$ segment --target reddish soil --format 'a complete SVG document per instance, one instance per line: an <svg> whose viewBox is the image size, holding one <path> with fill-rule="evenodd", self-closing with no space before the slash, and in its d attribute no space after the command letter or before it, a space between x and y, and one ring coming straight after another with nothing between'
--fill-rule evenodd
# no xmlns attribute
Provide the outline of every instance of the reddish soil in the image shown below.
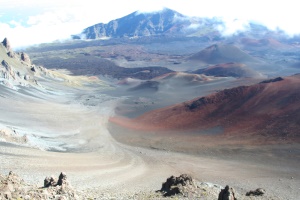
<svg viewBox="0 0 300 200"><path fill-rule="evenodd" d="M182 131L205 130L218 126L224 128L224 132L223 136L241 136L241 137L258 135L267 138L275 138L287 141L300 141L300 136L299 132L300 126L300 75L296 75L287 77L280 81L265 83L261 83L250 86L242 86L218 92L205 97L197 98L187 102L149 112L134 119L127 119L118 117L114 117L110 119L113 123L132 129L150 131L167 131L178 130Z"/></svg>

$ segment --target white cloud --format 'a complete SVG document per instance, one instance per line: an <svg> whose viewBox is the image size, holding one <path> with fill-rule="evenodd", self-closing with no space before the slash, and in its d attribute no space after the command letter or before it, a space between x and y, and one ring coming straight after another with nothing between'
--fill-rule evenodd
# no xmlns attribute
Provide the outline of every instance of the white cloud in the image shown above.
<svg viewBox="0 0 300 200"><path fill-rule="evenodd" d="M202 26L200 25L202 24L196 23L194 23L192 24L186 28L190 29L197 29Z"/></svg>
<svg viewBox="0 0 300 200"><path fill-rule="evenodd" d="M246 31L249 27L249 21L247 20L235 19L227 18L223 18L220 20L224 23L221 25L220 25L217 27L220 32L223 33L224 36L228 36L233 35L239 32Z"/></svg>
<svg viewBox="0 0 300 200"><path fill-rule="evenodd" d="M3 19L0 23L0 38L8 37L15 47L27 46L27 45L53 41L59 39L68 39L70 35L79 33L85 28L94 24L102 22L106 23L111 20L122 17L137 10L149 12L157 10L166 7L173 9L185 15L191 16L208 17L218 17L224 20L225 25L219 28L227 35L246 28L249 21L259 22L273 30L282 29L287 33L291 35L300 34L300 26L298 26L298 21L300 17L296 0L279 0L275 1L247 0L204 0L131 0L112 0L108 1L80 0L42 0L28 0L24 1L16 0L5 1L0 3L0 12L3 16L8 9L11 12L18 10L28 11L35 9L36 14L32 14L22 21L11 21L4 22Z"/></svg>
<svg viewBox="0 0 300 200"><path fill-rule="evenodd" d="M12 45L17 48L24 47L30 45L42 43L47 42L51 42L58 39L68 39L73 34L80 32L81 30L79 21L77 21L75 17L64 13L54 12L48 12L41 15L33 16L29 17L29 19L26 24L26 26L14 21L10 22L10 25L3 23L0 24L1 34L2 38L7 37L12 41Z"/></svg>
<svg viewBox="0 0 300 200"><path fill-rule="evenodd" d="M10 26L13 27L17 27L21 25L21 23L14 20L11 20L9 23Z"/></svg>

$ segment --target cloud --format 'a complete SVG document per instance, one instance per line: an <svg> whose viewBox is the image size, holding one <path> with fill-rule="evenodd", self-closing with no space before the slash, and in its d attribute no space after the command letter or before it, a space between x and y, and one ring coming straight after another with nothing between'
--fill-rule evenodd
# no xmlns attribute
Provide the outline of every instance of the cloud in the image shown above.
<svg viewBox="0 0 300 200"><path fill-rule="evenodd" d="M240 31L246 28L250 22L255 22L264 25L272 30L282 30L290 36L296 35L300 33L300 26L297 25L300 18L300 13L298 10L298 1L294 0L260 1L262 0L214 0L206 1L192 0L186 0L184 4L181 0L175 1L170 6L170 8L174 9L186 15L191 16L205 17L212 18L216 17L224 21L224 26L219 28L223 30L225 34L235 33L235 30Z"/></svg>
<svg viewBox="0 0 300 200"><path fill-rule="evenodd" d="M30 0L24 1L12 0L6 3L1 3L0 12L1 17L0 28L0 38L8 37L15 47L23 47L28 45L49 42L59 39L67 39L73 34L77 34L87 27L100 22L106 23L111 20L125 16L137 10L144 12L150 12L160 10L164 7L170 8L188 16L192 16L214 18L216 17L224 21L224 25L218 27L226 36L247 29L249 22L255 22L266 26L272 30L284 30L288 35L292 36L300 33L300 26L297 25L300 18L300 13L298 10L297 1L293 0L264 1L258 0L212 0L208 1L190 0L125 0L111 0L104 3L100 1L88 0L83 1L81 0L63 1L59 0ZM20 14L17 12L24 12L22 16L27 16L21 19L12 19L5 21L2 19L7 19L7 13L13 13ZM194 24L191 28L195 28L198 25Z"/></svg>
<svg viewBox="0 0 300 200"><path fill-rule="evenodd" d="M57 40L63 40L70 39L72 34L80 33L87 24L82 15L78 15L75 10L59 10L55 11L48 11L38 15L29 16L27 21L21 23L14 20L7 23L0 23L0 38L8 37L12 43L14 48L21 48L32 45L37 44L56 41Z"/></svg>
<svg viewBox="0 0 300 200"><path fill-rule="evenodd" d="M250 28L249 21L247 20L234 19L228 18L223 18L219 20L222 21L222 24L221 24L216 27L224 36L228 36L236 34L240 32L246 31L246 30Z"/></svg>
<svg viewBox="0 0 300 200"><path fill-rule="evenodd" d="M0 21L0 39L7 37L9 38L14 48L21 48L32 45L37 44L56 41L57 40L63 40L70 39L71 35L81 33L84 28L100 22L107 22L110 20L129 14L127 10L122 9L127 6L124 2L120 4L120 7L115 4L110 4L111 8L104 6L106 5L101 6L95 5L95 2L87 0L85 2L81 1L76 1L69 2L69 5L65 2L54 0L52 1L46 0L42 2L46 8L41 9L42 3L37 3L36 8L41 10L40 14L35 14L25 17L19 21L11 20L6 22ZM4 8L8 9L5 11L10 13L14 10L26 10L27 6L33 14L38 12L27 4L22 4L22 9L18 7L11 7L8 3ZM28 3L34 3L34 0L29 0ZM1 14L1 7L0 12Z"/></svg>
<svg viewBox="0 0 300 200"><path fill-rule="evenodd" d="M199 28L200 26L201 28L201 24L197 23L193 23L191 24L186 28L189 29L194 30Z"/></svg>

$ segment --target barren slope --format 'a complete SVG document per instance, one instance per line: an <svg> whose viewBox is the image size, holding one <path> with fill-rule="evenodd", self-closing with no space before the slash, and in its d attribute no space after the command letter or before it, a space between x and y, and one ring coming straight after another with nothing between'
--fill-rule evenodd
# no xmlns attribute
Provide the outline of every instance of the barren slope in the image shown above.
<svg viewBox="0 0 300 200"><path fill-rule="evenodd" d="M225 135L234 135L243 137L253 135L258 135L267 137L271 136L278 139L292 140L299 139L300 106L299 102L300 96L300 89L299 85L300 81L300 75L287 77L280 81L261 83L250 86L242 86L218 92L205 97L201 97L187 102L161 109L152 111L141 116L133 120L126 120L112 117L112 121L134 129L147 130L204 130L216 127L223 127Z"/></svg>
<svg viewBox="0 0 300 200"><path fill-rule="evenodd" d="M210 66L207 68L197 70L192 73L200 74L204 74L210 76L229 77L227 76L238 77L261 77L263 76L259 73L248 67L247 65L239 63L229 62L231 63L224 63L211 66Z"/></svg>
<svg viewBox="0 0 300 200"><path fill-rule="evenodd" d="M233 45L229 44L215 44L213 45L208 47L197 53L196 53L189 58L189 60L196 61L198 61L210 64L214 64L230 62L242 62L240 63L247 62L254 62L258 60L256 60L248 54L243 51L237 47Z"/></svg>

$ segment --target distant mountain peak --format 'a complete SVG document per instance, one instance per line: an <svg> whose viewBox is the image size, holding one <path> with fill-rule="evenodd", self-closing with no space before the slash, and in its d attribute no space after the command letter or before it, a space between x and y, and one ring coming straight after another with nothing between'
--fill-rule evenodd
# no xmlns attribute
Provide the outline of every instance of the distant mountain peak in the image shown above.
<svg viewBox="0 0 300 200"><path fill-rule="evenodd" d="M130 37L149 36L153 35L176 34L180 34L184 33L184 29L190 25L191 21L186 17L178 12L168 8L165 8L159 11L149 12L136 11L128 15L118 19L113 20L106 24L102 23L96 24L83 30L83 33L87 39L94 39L108 37L118 38L119 37Z"/></svg>

